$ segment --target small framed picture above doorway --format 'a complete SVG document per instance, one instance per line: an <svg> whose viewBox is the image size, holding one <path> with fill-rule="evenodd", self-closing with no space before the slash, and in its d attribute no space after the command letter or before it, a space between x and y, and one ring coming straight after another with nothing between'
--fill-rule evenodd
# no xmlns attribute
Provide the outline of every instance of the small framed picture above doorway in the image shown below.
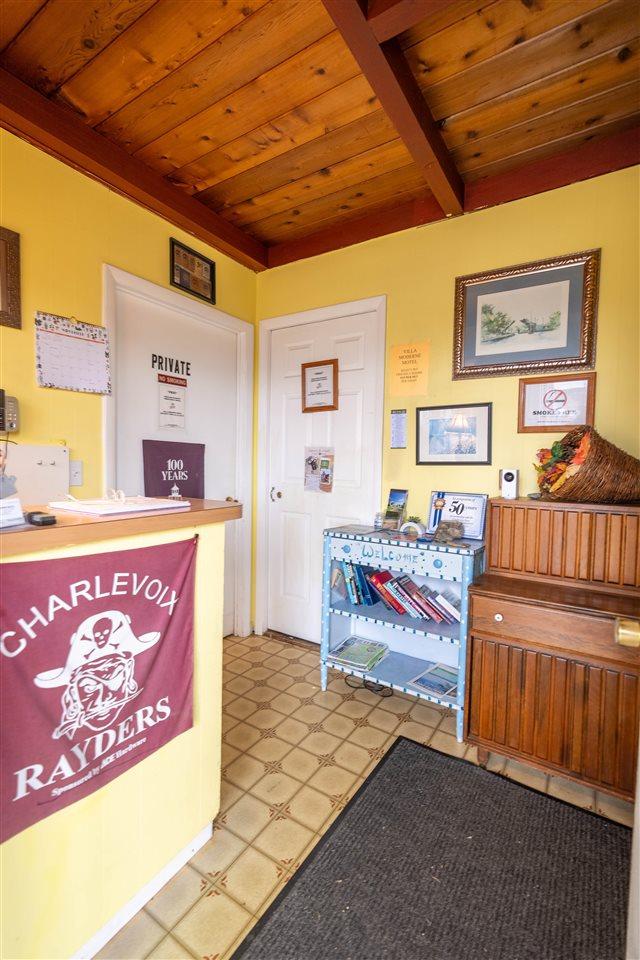
<svg viewBox="0 0 640 960"><path fill-rule="evenodd" d="M174 239L170 237L170 281L171 285L183 291L191 294L211 304L216 304L216 289L215 262Z"/></svg>

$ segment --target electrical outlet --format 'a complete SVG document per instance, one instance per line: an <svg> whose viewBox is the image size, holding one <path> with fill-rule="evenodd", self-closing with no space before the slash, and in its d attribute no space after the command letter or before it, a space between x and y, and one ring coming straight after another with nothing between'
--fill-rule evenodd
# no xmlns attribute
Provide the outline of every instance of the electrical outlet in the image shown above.
<svg viewBox="0 0 640 960"><path fill-rule="evenodd" d="M71 460L69 465L70 469L69 484L71 487L76 486L82 486L83 482L83 460Z"/></svg>

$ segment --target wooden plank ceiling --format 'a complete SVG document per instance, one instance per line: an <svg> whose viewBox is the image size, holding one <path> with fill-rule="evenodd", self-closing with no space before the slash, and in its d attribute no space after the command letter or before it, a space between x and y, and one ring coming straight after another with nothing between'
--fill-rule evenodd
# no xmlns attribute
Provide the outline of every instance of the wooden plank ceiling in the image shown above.
<svg viewBox="0 0 640 960"><path fill-rule="evenodd" d="M102 168L122 159L115 187L154 207L121 184L149 170L145 197L157 188L182 211L197 210L210 229L205 237L196 223L192 232L208 239L224 233L224 249L257 269L407 225L459 214L480 204L470 201L475 189L491 203L492 187L500 178L520 171L543 189L550 158L578 150L595 159L593 174L633 162L640 112L640 3L636 0L367 0L309 0L0 0L0 64L6 92L0 98L2 124L110 183ZM62 110L75 153L68 157L61 132L54 147L51 129L61 127ZM108 140L103 166L83 162L81 155L97 153ZM38 92L18 97L16 80Z"/></svg>

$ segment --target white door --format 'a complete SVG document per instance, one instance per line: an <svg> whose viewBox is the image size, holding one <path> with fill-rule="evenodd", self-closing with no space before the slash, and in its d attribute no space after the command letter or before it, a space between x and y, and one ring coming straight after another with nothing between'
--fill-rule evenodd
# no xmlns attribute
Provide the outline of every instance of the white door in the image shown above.
<svg viewBox="0 0 640 960"><path fill-rule="evenodd" d="M117 293L115 352L115 484L128 495L144 493L142 439L172 440L205 444L205 497L220 500L241 495L236 491L238 386L238 337L236 333L215 323L215 311L211 310L212 321L208 322L165 303L149 300L119 289ZM183 427L159 426L159 405L158 360L154 356L174 360L179 362L179 375L188 370ZM236 589L235 568L236 537L235 520L225 524L224 635L234 632Z"/></svg>
<svg viewBox="0 0 640 960"><path fill-rule="evenodd" d="M380 501L380 485L384 352L384 307L354 314L346 308L344 315L335 316L336 308L329 308L332 318L272 330L270 347L268 504L267 627L314 642L320 642L321 620L322 532L326 527L354 523L371 523ZM333 412L301 413L301 363L338 358L339 378L339 409ZM304 491L305 447L333 447L335 452L333 492Z"/></svg>

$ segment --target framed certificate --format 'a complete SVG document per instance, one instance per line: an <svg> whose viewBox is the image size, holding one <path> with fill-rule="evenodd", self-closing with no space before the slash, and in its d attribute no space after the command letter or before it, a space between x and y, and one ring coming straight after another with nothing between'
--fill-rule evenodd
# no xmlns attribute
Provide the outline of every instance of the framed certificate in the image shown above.
<svg viewBox="0 0 640 960"><path fill-rule="evenodd" d="M588 373L520 379L519 387L518 433L565 432L574 426L585 425L593 425L594 415L596 373Z"/></svg>
<svg viewBox="0 0 640 960"><path fill-rule="evenodd" d="M488 495L435 491L431 495L428 529L428 533L434 533L441 521L457 521L462 523L464 528L464 537L468 539L482 539L484 535L484 529Z"/></svg>
<svg viewBox="0 0 640 960"><path fill-rule="evenodd" d="M338 410L338 359L331 359L301 364L302 392L302 413Z"/></svg>

